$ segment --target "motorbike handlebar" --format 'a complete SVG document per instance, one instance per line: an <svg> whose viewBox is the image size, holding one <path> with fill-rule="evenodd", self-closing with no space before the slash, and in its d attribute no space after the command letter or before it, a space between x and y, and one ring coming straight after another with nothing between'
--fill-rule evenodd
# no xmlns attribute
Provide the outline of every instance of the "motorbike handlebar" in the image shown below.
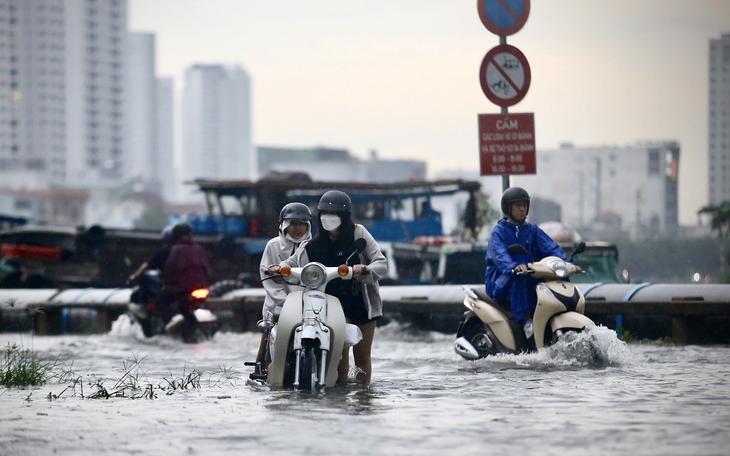
<svg viewBox="0 0 730 456"><path fill-rule="evenodd" d="M518 271L515 269L514 268L511 272L511 274L516 275L521 275L534 274L535 271L530 269L529 268L527 272L522 272Z"/></svg>

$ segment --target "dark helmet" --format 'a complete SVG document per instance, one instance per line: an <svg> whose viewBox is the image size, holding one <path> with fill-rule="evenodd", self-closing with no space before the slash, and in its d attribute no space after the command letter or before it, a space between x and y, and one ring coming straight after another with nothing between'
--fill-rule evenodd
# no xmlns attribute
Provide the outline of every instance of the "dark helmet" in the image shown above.
<svg viewBox="0 0 730 456"><path fill-rule="evenodd" d="M279 217L279 224L284 220L289 220L293 219L311 221L312 219L311 211L307 205L299 202L294 202L286 204L281 210Z"/></svg>
<svg viewBox="0 0 730 456"><path fill-rule="evenodd" d="M351 210L351 199L347 194L341 191L331 190L323 194L318 204L318 210L323 211L324 210L338 212L345 212L349 213Z"/></svg>
<svg viewBox="0 0 730 456"><path fill-rule="evenodd" d="M501 207L502 211L505 215L509 216L512 203L519 201L527 201L528 205L528 214L529 210L530 196L527 191L520 187L511 187L506 190L503 194L501 200Z"/></svg>
<svg viewBox="0 0 730 456"><path fill-rule="evenodd" d="M184 236L192 234L192 227L189 223L183 222L178 222L172 229L172 238L176 240Z"/></svg>

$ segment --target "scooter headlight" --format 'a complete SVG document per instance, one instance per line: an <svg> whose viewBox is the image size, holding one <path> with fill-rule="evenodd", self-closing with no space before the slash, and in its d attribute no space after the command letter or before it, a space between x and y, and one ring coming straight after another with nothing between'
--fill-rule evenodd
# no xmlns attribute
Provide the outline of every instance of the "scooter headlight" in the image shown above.
<svg viewBox="0 0 730 456"><path fill-rule="evenodd" d="M322 265L313 263L311 263L303 268L301 275L301 280L304 285L310 288L317 288L323 284L326 279L326 271Z"/></svg>
<svg viewBox="0 0 730 456"><path fill-rule="evenodd" d="M564 260L559 259L555 259L548 262L547 264L550 269L560 278L564 278L568 276L568 269L567 265Z"/></svg>

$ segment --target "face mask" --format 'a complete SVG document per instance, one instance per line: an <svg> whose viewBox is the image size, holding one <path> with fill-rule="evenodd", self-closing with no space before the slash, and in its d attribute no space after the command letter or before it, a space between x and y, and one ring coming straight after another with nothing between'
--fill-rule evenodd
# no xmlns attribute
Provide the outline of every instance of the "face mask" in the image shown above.
<svg viewBox="0 0 730 456"><path fill-rule="evenodd" d="M327 231L332 231L338 228L341 224L341 219L338 215L326 214L320 217L323 228Z"/></svg>

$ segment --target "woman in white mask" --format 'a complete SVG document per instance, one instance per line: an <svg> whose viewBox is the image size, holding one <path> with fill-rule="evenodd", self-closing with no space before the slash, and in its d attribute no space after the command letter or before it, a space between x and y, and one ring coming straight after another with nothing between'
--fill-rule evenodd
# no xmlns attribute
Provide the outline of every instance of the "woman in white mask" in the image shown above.
<svg viewBox="0 0 730 456"><path fill-rule="evenodd" d="M280 276L272 277L265 274L268 265L280 263L290 257L302 243L311 239L311 225L312 215L308 206L299 202L287 203L281 210L279 218L279 235L268 242L264 250L260 266L260 275L266 295L263 307L263 319L272 320L276 308L282 306L290 290L288 285L284 282ZM266 338L263 333L257 357L257 362L263 362L265 343Z"/></svg>
<svg viewBox="0 0 730 456"><path fill-rule="evenodd" d="M364 226L354 223L351 217L351 200L346 193L332 189L323 195L318 204L318 232L315 238L302 244L293 256L277 265L269 267L269 274L278 274L281 266L300 267L312 261L320 262L326 266L338 266L344 263L355 249L354 240L362 238L366 240L366 246L353 263L353 281L335 280L327 284L326 293L336 296L340 300L347 322L359 326L363 336L362 340L352 348L356 367L358 368L357 381L370 382L372 370L371 363L371 351L377 319L382 316L382 301L379 294L378 280L387 273L387 262L377 243ZM345 348L338 368L338 383L343 384L349 380L349 348ZM365 270L370 272L364 275Z"/></svg>

